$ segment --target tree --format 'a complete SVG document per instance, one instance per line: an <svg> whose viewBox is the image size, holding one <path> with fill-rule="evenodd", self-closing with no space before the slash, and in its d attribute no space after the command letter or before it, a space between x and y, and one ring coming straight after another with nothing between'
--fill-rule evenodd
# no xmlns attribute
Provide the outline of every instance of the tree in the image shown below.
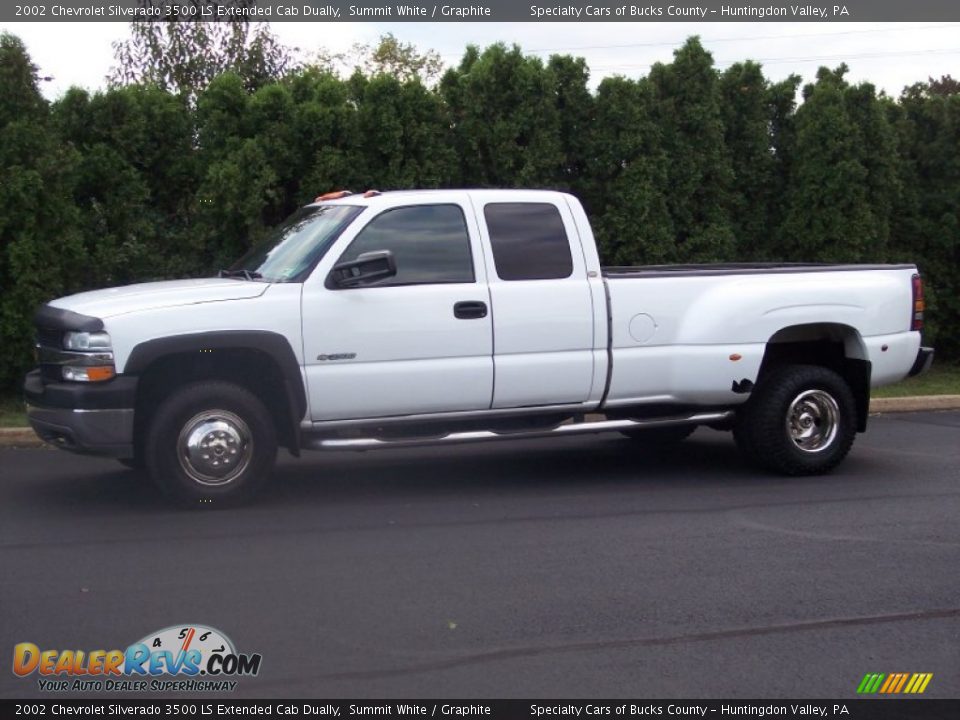
<svg viewBox="0 0 960 720"><path fill-rule="evenodd" d="M736 256L735 239L731 218L733 203L733 172L729 153L725 144L718 77L711 56L702 46L698 38L693 37L674 53L674 61L668 65L658 63L651 70L649 79L653 93L656 123L662 134L662 143L667 160L667 203L671 217L676 248L670 261L701 262L731 260Z"/></svg>
<svg viewBox="0 0 960 720"><path fill-rule="evenodd" d="M451 185L456 173L457 158L454 154L447 110L440 97L429 90L416 78L402 82L394 76L382 74L368 77L356 73L349 82L351 97L357 108L357 143L352 153L364 178L360 183L359 188L397 189L442 187Z"/></svg>
<svg viewBox="0 0 960 720"><path fill-rule="evenodd" d="M73 88L51 105L40 95L36 69L18 38L0 34L0 344L0 387L13 388L31 363L32 313L38 303L79 290L148 279L208 274L234 260L291 211L325 191L460 186L539 187L573 190L585 203L604 263L622 264L725 260L884 261L917 262L925 278L929 312L926 337L942 357L960 357L960 85L950 75L909 86L895 102L866 84L848 84L844 67L820 70L797 108L798 77L771 84L755 62L738 63L720 73L695 37L643 79L606 78L592 94L584 59L557 55L544 62L505 45L466 49L460 62L432 86L440 59L386 35L376 47L363 46L349 78L315 65L295 69L270 61L270 39L256 45L258 26L247 24L143 23L123 49L131 63L114 88L95 93Z"/></svg>
<svg viewBox="0 0 960 720"><path fill-rule="evenodd" d="M668 159L662 145L662 137L654 119L655 113L653 91L648 80L633 81L620 77L603 79L597 91L593 126L589 139L586 183L583 199L589 209L602 260L609 264L665 263L675 256L674 231L668 203Z"/></svg>
<svg viewBox="0 0 960 720"><path fill-rule="evenodd" d="M5 99L0 114L0 186L0 342L4 349L0 365L0 387L9 387L19 382L30 363L33 340L32 314L37 305L53 296L65 294L78 288L83 280L75 271L82 254L80 239L76 229L76 209L71 200L71 186L76 160L74 153L60 146L48 128L49 110L37 87L37 72L21 40L5 32L0 37L0 95Z"/></svg>
<svg viewBox="0 0 960 720"><path fill-rule="evenodd" d="M355 43L348 52L333 53L322 49L316 54L314 64L320 69L334 74L343 67L350 73L359 73L371 78L380 75L388 75L404 82L418 80L425 84L431 84L438 79L443 69L441 56L434 50L420 51L414 44L401 42L391 32L380 37L375 45L364 43Z"/></svg>
<svg viewBox="0 0 960 720"><path fill-rule="evenodd" d="M297 67L292 50L282 46L265 24L237 20L210 22L165 20L161 21L138 21L130 24L130 38L113 44L116 65L107 78L112 85L147 83L193 98L216 77L226 72L233 72L241 78L247 90L252 91L293 71ZM182 6L189 7L208 4L189 0ZM237 5L249 4L242 1Z"/></svg>
<svg viewBox="0 0 960 720"><path fill-rule="evenodd" d="M3 101L0 105L0 127L23 118L37 118L44 116L46 104L38 88L37 68L32 62L21 40L13 35L5 32L0 35L0 89L2 93Z"/></svg>
<svg viewBox="0 0 960 720"><path fill-rule="evenodd" d="M91 96L81 89L72 89L52 107L51 122L60 141L74 150L78 157L73 188L73 202L79 212L78 229L84 239L84 263L76 270L93 286L107 286L186 272L196 266L188 240L190 199L198 185L193 121L186 100L152 86L133 86L108 90Z"/></svg>
<svg viewBox="0 0 960 720"><path fill-rule="evenodd" d="M519 47L494 44L481 53L469 47L458 68L448 70L440 83L440 91L449 109L454 130L456 151L460 159L460 182L468 186L519 187L553 187L561 180L564 160L560 134L560 120L557 108L555 78L544 66L540 58L524 56Z"/></svg>
<svg viewBox="0 0 960 720"><path fill-rule="evenodd" d="M759 64L749 61L732 65L720 75L721 108L725 135L724 139L730 158L733 174L731 220L736 239L737 258L743 260L760 260L772 258L776 253L773 230L779 222L781 211L780 202L785 184L785 165L784 138L789 132L789 127L795 107L794 99L800 79L794 75L775 85L767 81Z"/></svg>
<svg viewBox="0 0 960 720"><path fill-rule="evenodd" d="M589 70L584 59L568 56L552 55L549 60L546 68L553 90L554 106L559 119L559 141L562 160L555 186L561 189L574 192L580 192L586 185L586 167L589 157L588 147L590 135L597 130L592 121L595 101L588 88Z"/></svg>
<svg viewBox="0 0 960 720"><path fill-rule="evenodd" d="M930 77L925 85L923 92L928 95L934 96L934 95L946 97L953 96L960 94L960 80L955 79L950 75L945 75L937 79Z"/></svg>
<svg viewBox="0 0 960 720"><path fill-rule="evenodd" d="M877 262L886 259L891 209L898 191L895 168L896 156L895 140L882 106L870 84L851 86L843 79L848 67L842 65L834 70L820 68L816 83L804 87L804 102L797 111L791 164L785 203L785 215L780 231L782 259L801 261L819 260L830 262Z"/></svg>
<svg viewBox="0 0 960 720"><path fill-rule="evenodd" d="M364 186L368 181L364 171L360 169L354 151L363 141L359 134L357 118L358 110L347 83L331 73L312 68L289 79L295 103L293 116L289 119L304 161L300 190L297 199L301 203L313 200L318 194L340 189L356 189Z"/></svg>
<svg viewBox="0 0 960 720"><path fill-rule="evenodd" d="M917 263L925 280L927 307L926 343L935 345L941 356L956 358L960 353L960 214L960 158L956 149L960 146L960 84L947 76L940 80L917 83L904 89L898 105L890 108L890 115L896 124L899 143L901 188L893 212L891 245L895 259Z"/></svg>

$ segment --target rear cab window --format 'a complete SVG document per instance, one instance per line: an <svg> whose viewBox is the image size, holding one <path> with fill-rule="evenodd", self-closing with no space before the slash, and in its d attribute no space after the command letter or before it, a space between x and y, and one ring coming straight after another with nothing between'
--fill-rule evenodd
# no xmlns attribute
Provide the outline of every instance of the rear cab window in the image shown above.
<svg viewBox="0 0 960 720"><path fill-rule="evenodd" d="M506 203L493 202L484 205L484 216L488 231L497 276L502 280L511 281L562 279L570 277L574 268L570 243L559 209L554 204L528 202Z"/></svg>

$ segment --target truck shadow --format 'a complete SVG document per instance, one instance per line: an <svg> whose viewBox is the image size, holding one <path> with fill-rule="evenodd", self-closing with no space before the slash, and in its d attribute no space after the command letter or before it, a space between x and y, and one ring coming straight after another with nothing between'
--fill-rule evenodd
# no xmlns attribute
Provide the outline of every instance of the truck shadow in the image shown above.
<svg viewBox="0 0 960 720"><path fill-rule="evenodd" d="M652 490L662 487L695 489L721 486L811 482L813 478L785 478L752 468L741 458L729 434L701 428L684 443L652 449L616 435L584 437L559 440L531 440L438 447L367 451L304 452L298 460L282 450L270 482L248 506L228 509L229 513L310 506L318 510L367 502L416 503L431 499L462 500L540 496ZM144 471L127 470L108 460L43 452L43 461L56 471L42 472L44 483L24 483L16 493L31 504L41 503L152 513L177 511L161 497ZM62 464L69 457L73 465Z"/></svg>
<svg viewBox="0 0 960 720"><path fill-rule="evenodd" d="M303 503L322 505L351 504L369 499L412 503L434 499L499 499L627 493L654 492L660 488L689 489L784 484L823 483L823 478L788 478L750 466L737 450L730 434L702 428L683 443L656 448L644 447L617 434L559 440L517 441L415 449L305 454L301 459L282 459L269 485L257 500L275 507ZM848 458L844 463L853 464L855 458Z"/></svg>

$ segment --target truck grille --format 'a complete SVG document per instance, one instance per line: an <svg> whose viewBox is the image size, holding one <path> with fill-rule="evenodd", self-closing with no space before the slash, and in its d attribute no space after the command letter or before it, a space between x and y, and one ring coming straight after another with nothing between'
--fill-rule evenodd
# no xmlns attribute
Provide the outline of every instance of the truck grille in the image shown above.
<svg viewBox="0 0 960 720"><path fill-rule="evenodd" d="M37 327L36 334L37 344L43 346L62 349L62 339L63 331L55 328L41 327Z"/></svg>
<svg viewBox="0 0 960 720"><path fill-rule="evenodd" d="M36 331L36 339L37 345L44 347L53 348L58 350L62 349L62 342L63 330L55 328L37 326ZM41 373L41 377L44 382L58 382L62 380L61 368L57 365L42 363L39 366Z"/></svg>

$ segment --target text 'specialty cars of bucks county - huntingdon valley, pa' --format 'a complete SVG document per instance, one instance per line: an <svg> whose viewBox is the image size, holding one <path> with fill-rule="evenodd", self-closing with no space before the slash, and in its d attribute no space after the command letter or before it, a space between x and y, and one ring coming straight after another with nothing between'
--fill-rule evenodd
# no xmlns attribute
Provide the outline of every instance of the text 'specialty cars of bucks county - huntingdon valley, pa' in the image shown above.
<svg viewBox="0 0 960 720"><path fill-rule="evenodd" d="M700 425L730 431L749 460L788 475L826 473L846 456L857 432L866 430L870 389L925 371L934 351L921 345L922 282L914 265L737 264L601 267L590 224L578 199L561 192L517 190L437 190L355 194L331 192L295 213L268 238L218 277L138 284L77 294L45 303L35 315L39 365L24 381L29 420L41 438L63 449L115 457L125 464L144 467L171 498L201 508L247 498L268 479L279 446L298 456L303 449L365 449L619 431L641 443L679 442Z"/></svg>

